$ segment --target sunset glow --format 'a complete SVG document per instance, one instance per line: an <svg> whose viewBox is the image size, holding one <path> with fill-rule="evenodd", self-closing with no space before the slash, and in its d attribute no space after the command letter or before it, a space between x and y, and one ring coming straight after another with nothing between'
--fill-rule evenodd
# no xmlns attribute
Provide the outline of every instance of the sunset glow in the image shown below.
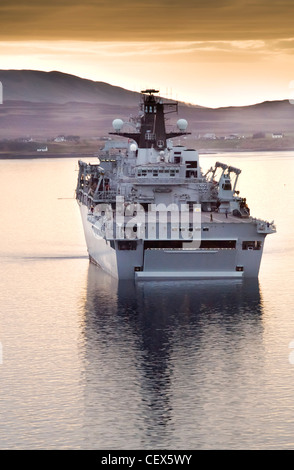
<svg viewBox="0 0 294 470"><path fill-rule="evenodd" d="M95 2L55 1L38 3L33 0L26 2L26 6L19 0L0 2L0 53L1 69L28 69L49 71L57 70L97 81L102 81L136 91L149 86L159 88L162 94L172 98L204 106L215 107L234 105L247 105L267 100L288 99L293 92L290 85L294 78L293 65L294 39L292 26L289 21L294 7L291 2L285 1L281 3L259 0L251 1L200 1L168 2L164 0L147 2L129 0L123 4L110 4L101 0Z"/></svg>

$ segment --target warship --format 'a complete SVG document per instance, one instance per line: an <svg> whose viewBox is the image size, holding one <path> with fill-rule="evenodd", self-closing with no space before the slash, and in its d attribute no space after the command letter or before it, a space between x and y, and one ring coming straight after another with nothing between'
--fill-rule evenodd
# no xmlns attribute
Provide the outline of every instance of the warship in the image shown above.
<svg viewBox="0 0 294 470"><path fill-rule="evenodd" d="M245 198L241 197L236 187L241 169L218 162L204 174L200 166L198 151L180 144L189 136L187 120L181 118L177 120L176 128L171 131L167 130L167 114L178 112L178 102L161 99L158 89L142 90L139 114L126 121L114 118L112 136L98 155L96 164L78 161L79 170L76 191L76 198L80 209L89 259L115 278L141 280L158 279L238 279L258 277L266 235L276 232L275 223L252 217Z"/></svg>

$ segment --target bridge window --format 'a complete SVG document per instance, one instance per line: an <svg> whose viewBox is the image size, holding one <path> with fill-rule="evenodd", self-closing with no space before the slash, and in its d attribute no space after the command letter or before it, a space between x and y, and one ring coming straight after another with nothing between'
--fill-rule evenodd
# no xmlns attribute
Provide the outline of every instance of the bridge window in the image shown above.
<svg viewBox="0 0 294 470"><path fill-rule="evenodd" d="M197 178L197 170L187 170L186 173L186 178L190 178L192 177Z"/></svg>
<svg viewBox="0 0 294 470"><path fill-rule="evenodd" d="M197 168L197 160L193 161L186 161L186 167L189 168Z"/></svg>
<svg viewBox="0 0 294 470"><path fill-rule="evenodd" d="M146 140L150 141L154 141L155 139L155 134L150 132L146 132L145 137Z"/></svg>

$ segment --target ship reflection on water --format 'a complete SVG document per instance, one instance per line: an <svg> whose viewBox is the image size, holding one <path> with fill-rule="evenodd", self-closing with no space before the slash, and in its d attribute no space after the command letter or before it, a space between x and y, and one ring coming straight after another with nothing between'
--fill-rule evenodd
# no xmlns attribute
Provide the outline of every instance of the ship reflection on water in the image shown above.
<svg viewBox="0 0 294 470"><path fill-rule="evenodd" d="M251 381L247 366L249 348L253 356L260 355L261 342L256 340L262 333L262 302L258 280L236 281L147 282L136 284L132 281L115 281L90 263L88 274L87 295L84 307L83 343L85 350L85 372L88 384L85 391L86 415L94 430L91 440L106 446L130 448L131 442L135 447L150 446L154 448L162 446L168 447L182 427L188 442L193 446L194 439L199 443L203 429L203 420L209 417L211 403L215 413L224 413L231 398L231 393L237 385L242 387L242 380ZM186 448L185 441L177 437L178 447ZM223 403L224 409L216 403L217 399ZM256 371L254 361L251 366Z"/></svg>

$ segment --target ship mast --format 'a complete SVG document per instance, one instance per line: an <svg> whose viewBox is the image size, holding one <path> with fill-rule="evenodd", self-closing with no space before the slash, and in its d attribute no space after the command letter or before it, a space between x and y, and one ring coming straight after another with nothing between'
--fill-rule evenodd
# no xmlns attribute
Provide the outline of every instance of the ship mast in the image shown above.
<svg viewBox="0 0 294 470"><path fill-rule="evenodd" d="M178 108L178 102L163 102L162 98L155 96L155 93L159 93L159 91L154 89L147 89L142 91L142 103L141 107L143 112L141 119L140 132L121 132L121 128L116 132L112 132L109 134L125 137L134 140L138 145L138 147L143 149L154 148L157 150L161 150L167 147L167 140L172 138L190 134L190 133L182 131L178 132L167 132L165 125L165 114L177 112Z"/></svg>

